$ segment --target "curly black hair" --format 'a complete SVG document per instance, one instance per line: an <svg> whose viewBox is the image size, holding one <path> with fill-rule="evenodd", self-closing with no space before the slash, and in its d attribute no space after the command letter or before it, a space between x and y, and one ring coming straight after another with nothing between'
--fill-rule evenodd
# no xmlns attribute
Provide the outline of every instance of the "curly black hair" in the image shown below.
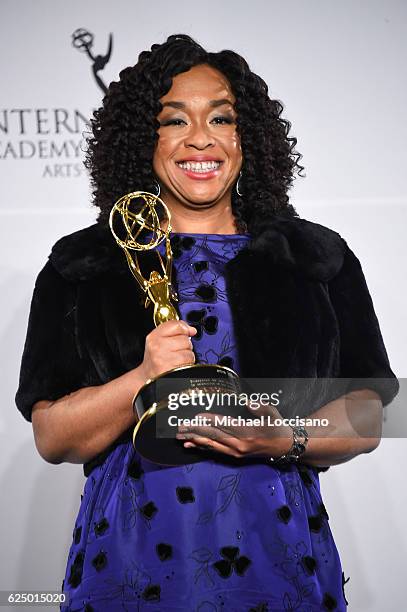
<svg viewBox="0 0 407 612"><path fill-rule="evenodd" d="M136 64L121 71L119 81L111 83L104 98L102 107L95 111L91 120L91 132L87 140L85 166L89 170L93 192L93 204L100 209L97 222L107 223L112 206L123 194L138 190L154 192L154 176L152 161L158 135L159 124L157 117L162 108L160 100L171 88L173 77L197 65L207 64L223 73L229 81L236 100L237 128L240 137L243 157L242 176L239 185L242 197L232 190L232 207L238 231L248 231L254 234L271 215L299 216L286 195L297 172L300 177L304 167L298 163L302 156L294 150L298 139L288 136L292 123L280 117L284 107L279 100L269 98L267 85L263 79L251 71L245 59L231 49L215 53L209 52L187 34L170 35L164 44L153 44L150 51L141 51Z"/></svg>

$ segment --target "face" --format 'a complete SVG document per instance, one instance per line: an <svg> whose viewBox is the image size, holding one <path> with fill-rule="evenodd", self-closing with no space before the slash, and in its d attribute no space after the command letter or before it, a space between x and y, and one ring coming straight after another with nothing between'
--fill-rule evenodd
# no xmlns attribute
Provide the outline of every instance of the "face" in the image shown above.
<svg viewBox="0 0 407 612"><path fill-rule="evenodd" d="M161 197L169 206L180 205L193 209L213 207L222 203L229 206L231 202L231 193L242 165L242 155L240 139L236 129L237 114L233 107L235 99L228 81L222 73L207 65L199 65L174 77L170 91L159 100L164 107L157 118L160 123L159 137L153 159L153 169L161 185Z"/></svg>

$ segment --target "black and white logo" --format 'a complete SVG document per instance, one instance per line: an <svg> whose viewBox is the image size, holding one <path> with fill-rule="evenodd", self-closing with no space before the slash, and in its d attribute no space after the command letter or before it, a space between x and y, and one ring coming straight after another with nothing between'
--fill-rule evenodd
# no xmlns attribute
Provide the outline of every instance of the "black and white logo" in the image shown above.
<svg viewBox="0 0 407 612"><path fill-rule="evenodd" d="M92 63L92 72L97 84L106 95L107 88L99 73L103 70L110 59L112 53L113 43L113 37L111 33L109 35L107 51L105 55L95 55L92 51L94 40L94 35L86 29L82 28L77 28L72 35L72 45L80 51L86 53Z"/></svg>

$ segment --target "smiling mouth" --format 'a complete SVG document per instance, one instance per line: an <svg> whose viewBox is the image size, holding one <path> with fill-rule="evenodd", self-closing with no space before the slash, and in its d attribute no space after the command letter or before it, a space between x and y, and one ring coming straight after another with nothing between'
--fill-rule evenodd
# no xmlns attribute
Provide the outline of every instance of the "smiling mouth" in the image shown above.
<svg viewBox="0 0 407 612"><path fill-rule="evenodd" d="M207 174L215 171L219 169L219 168L223 162L219 161L211 160L212 161L198 162L187 161L185 162L176 162L176 165L185 171L194 173L199 174Z"/></svg>

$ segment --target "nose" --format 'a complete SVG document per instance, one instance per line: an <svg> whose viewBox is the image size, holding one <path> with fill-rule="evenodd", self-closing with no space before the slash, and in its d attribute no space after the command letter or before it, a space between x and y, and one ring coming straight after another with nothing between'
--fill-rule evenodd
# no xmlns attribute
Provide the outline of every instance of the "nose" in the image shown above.
<svg viewBox="0 0 407 612"><path fill-rule="evenodd" d="M215 140L213 135L210 130L209 126L207 126L205 122L195 122L191 124L191 125L187 135L185 139L185 146L195 148L201 150L205 149L215 144Z"/></svg>

